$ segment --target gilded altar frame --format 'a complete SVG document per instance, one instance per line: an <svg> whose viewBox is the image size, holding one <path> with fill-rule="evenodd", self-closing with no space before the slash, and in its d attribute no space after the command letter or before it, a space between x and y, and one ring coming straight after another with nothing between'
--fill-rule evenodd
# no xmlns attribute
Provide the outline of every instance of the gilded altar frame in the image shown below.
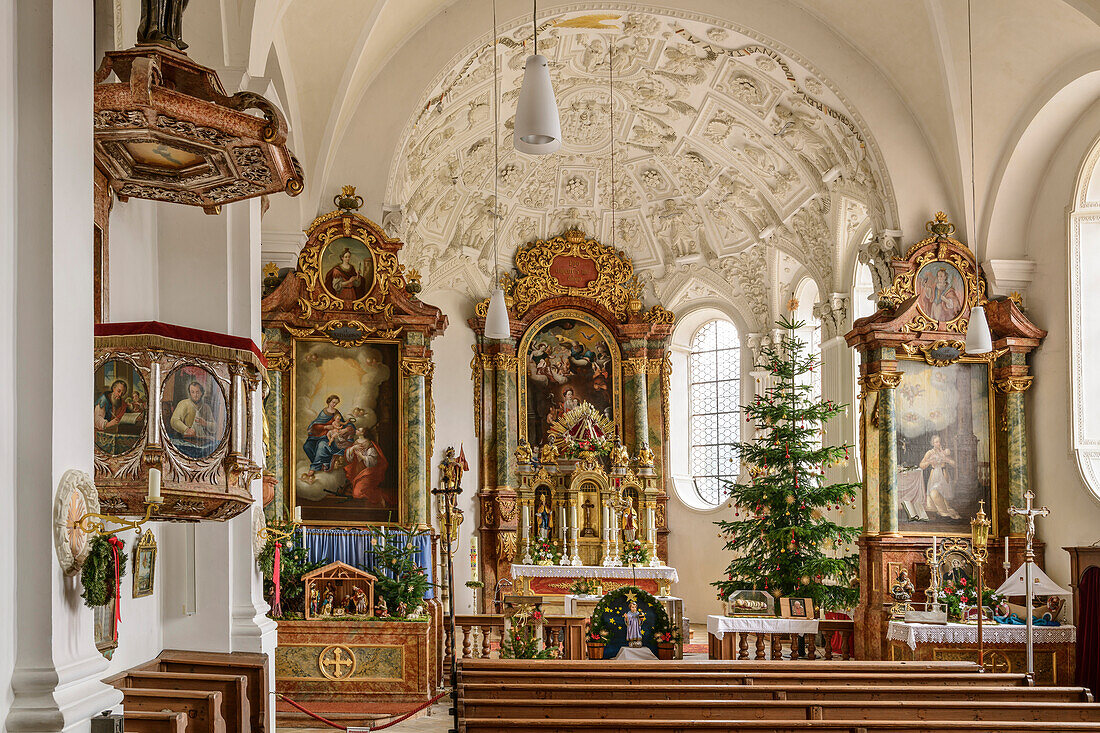
<svg viewBox="0 0 1100 733"><path fill-rule="evenodd" d="M1019 520L1008 516L1007 507L1020 504L1031 485L1027 446L1025 393L1033 380L1027 358L1047 334L1024 315L1019 297L988 299L982 268L968 246L954 237L955 227L941 211L925 226L929 235L889 262L893 275L890 285L878 294L878 311L856 321L845 339L860 355L860 438L863 491L863 535L859 538L861 598L855 612L857 658L884 659L890 651L886 638L890 589L901 570L907 571L921 594L931 575L927 560L932 536L959 538L969 535L969 517L960 517L955 531L922 531L900 523L898 390L906 385L906 376L898 366L919 361L935 371L961 363L985 370L987 382L984 398L988 406L990 493L988 511L991 522L990 547L1008 544L1010 563L1022 563L1025 543ZM973 308L983 306L992 336L993 351L977 355L965 354L965 335ZM950 428L931 429L920 435L939 434Z"/></svg>
<svg viewBox="0 0 1100 733"><path fill-rule="evenodd" d="M305 517L305 524L319 526L399 525L422 531L432 526L430 483L434 446L435 413L432 392L433 361L430 341L445 330L448 321L440 309L419 301L419 274L401 264L398 255L404 243L386 236L379 225L357 213L362 200L349 185L334 200L336 210L317 217L306 231L307 238L294 269L282 275L262 302L265 356L273 390L264 407L268 469L265 473L265 511L268 521L286 521L297 504L298 420L298 357L302 344L328 343L345 350L372 346L395 350L391 373L379 386L394 398L395 455L384 455L391 468L397 495L397 509L362 507L364 513L389 511L386 520L366 519L355 521ZM346 290L332 291L326 281L326 267L336 273L326 248L345 239L354 240L360 263L349 272L366 280L368 268L365 252L370 254L370 284L360 283L364 291L340 297ZM335 260L348 264L341 256Z"/></svg>
<svg viewBox="0 0 1100 733"><path fill-rule="evenodd" d="M571 320L580 321L596 330L611 349L613 382L612 387L612 403L614 414L614 425L620 437L623 432L622 407L622 350L619 343L603 321L586 312L575 309L567 308L559 311L553 311L546 313L528 325L517 349L518 402L518 414L520 418L518 424L518 434L521 439L530 440L526 418L528 405L528 374L526 364L526 358L532 342L544 328L560 320Z"/></svg>

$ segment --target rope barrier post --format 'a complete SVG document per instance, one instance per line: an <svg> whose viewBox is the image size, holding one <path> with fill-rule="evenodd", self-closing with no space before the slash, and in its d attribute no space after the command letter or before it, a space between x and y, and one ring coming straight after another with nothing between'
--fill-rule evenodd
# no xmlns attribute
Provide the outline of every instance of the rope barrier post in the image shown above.
<svg viewBox="0 0 1100 733"><path fill-rule="evenodd" d="M451 707L448 713L452 716L454 726L448 733L458 733L459 729L457 698L458 674L458 668L456 652L456 623L452 542L456 538L452 537L453 533L451 507L452 497L460 493L461 489L457 482L453 486L444 477L441 488L431 490L431 494L443 495L444 515L444 529L442 533L445 549L447 568L448 612L451 631L449 644L450 648L451 670Z"/></svg>

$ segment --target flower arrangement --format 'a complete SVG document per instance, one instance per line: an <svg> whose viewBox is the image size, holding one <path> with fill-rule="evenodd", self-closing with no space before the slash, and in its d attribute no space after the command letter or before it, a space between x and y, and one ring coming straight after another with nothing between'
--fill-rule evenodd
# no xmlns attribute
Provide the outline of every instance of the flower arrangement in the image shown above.
<svg viewBox="0 0 1100 733"><path fill-rule="evenodd" d="M579 578L572 583L569 589L572 594L579 595L594 595L597 591L597 584L589 578Z"/></svg>
<svg viewBox="0 0 1100 733"><path fill-rule="evenodd" d="M539 565L552 565L557 564L561 559L563 551L549 540L543 539L536 539L532 541L531 555L535 563Z"/></svg>
<svg viewBox="0 0 1100 733"><path fill-rule="evenodd" d="M963 576L956 580L947 580L940 594L939 600L946 605L948 617L953 620L962 619L964 607L974 607L978 605L976 588L967 577ZM981 605L996 609L1005 603L1005 596L996 594L991 588L986 587L983 591Z"/></svg>
<svg viewBox="0 0 1100 733"><path fill-rule="evenodd" d="M649 561L649 553L644 543L640 539L636 538L634 540L626 543L622 552L622 562L628 566L643 565Z"/></svg>
<svg viewBox="0 0 1100 733"><path fill-rule="evenodd" d="M570 459L580 458L583 453L591 453L604 458L610 457L611 443L605 437L598 440L585 439L577 440L569 439L565 440L562 452L562 457Z"/></svg>

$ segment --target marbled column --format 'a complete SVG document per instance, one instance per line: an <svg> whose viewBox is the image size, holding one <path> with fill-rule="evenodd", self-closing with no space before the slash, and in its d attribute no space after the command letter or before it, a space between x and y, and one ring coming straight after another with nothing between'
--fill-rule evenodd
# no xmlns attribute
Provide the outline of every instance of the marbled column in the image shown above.
<svg viewBox="0 0 1100 733"><path fill-rule="evenodd" d="M880 532L884 534L898 534L897 482L897 452L895 388L900 380L900 374L895 372L897 379L887 378L887 373L872 376L882 377L882 383L878 386L879 396L878 412L879 432L879 494Z"/></svg>
<svg viewBox="0 0 1100 733"><path fill-rule="evenodd" d="M496 473L496 489L513 488L517 485L514 461L517 436L517 423L516 414L518 407L516 368L516 356L497 353L493 358L495 368L494 383L495 402L493 415Z"/></svg>
<svg viewBox="0 0 1100 733"><path fill-rule="evenodd" d="M1008 500L1009 506L1024 506L1025 498L1029 483L1024 402L1024 393L1031 385L1032 377L1008 377L996 382L996 388L1005 394L1003 423L1005 432ZM1023 516L1009 515L1009 531L1013 534L1023 534L1026 530L1026 521Z"/></svg>
<svg viewBox="0 0 1100 733"><path fill-rule="evenodd" d="M641 441L649 441L648 412L648 391L647 366L644 358L639 358L634 364L633 384L634 388L634 432L635 440L634 453L640 446Z"/></svg>
<svg viewBox="0 0 1100 733"><path fill-rule="evenodd" d="M406 515L403 521L414 524L425 524L430 522L428 479L426 468L426 401L425 378L419 369L405 368L406 473Z"/></svg>

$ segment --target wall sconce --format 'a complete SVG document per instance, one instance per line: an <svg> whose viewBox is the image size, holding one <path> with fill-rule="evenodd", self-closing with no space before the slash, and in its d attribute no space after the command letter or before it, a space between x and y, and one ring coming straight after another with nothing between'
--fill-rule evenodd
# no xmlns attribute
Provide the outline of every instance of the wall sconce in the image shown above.
<svg viewBox="0 0 1100 733"><path fill-rule="evenodd" d="M292 519L288 529L284 530L275 529L266 525L262 526L257 532L257 536L264 541L272 541L281 542L289 540L295 533L302 523L302 514L300 505L293 508Z"/></svg>

